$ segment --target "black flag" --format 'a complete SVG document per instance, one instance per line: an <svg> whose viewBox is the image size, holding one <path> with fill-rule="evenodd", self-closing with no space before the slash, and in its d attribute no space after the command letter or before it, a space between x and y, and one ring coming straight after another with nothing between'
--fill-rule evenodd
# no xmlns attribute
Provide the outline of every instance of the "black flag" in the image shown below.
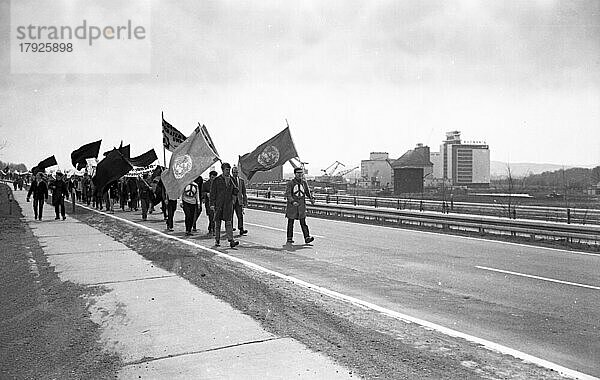
<svg viewBox="0 0 600 380"><path fill-rule="evenodd" d="M130 164L134 166L139 167L143 167L148 166L158 159L158 158L153 148L145 153L137 157L131 158L129 160Z"/></svg>
<svg viewBox="0 0 600 380"><path fill-rule="evenodd" d="M86 144L75 150L71 154L72 165L78 170L80 170L86 166L86 159L91 158L97 158L99 153L101 143L102 139L98 141Z"/></svg>
<svg viewBox="0 0 600 380"><path fill-rule="evenodd" d="M132 168L132 166L128 161L117 149L114 149L107 153L105 158L99 162L96 168L96 172L92 180L97 188L103 189L108 184L118 179L129 172Z"/></svg>
<svg viewBox="0 0 600 380"><path fill-rule="evenodd" d="M53 155L38 163L36 167L32 168L32 172L34 175L38 172L44 172L46 168L56 165L58 165L54 155Z"/></svg>
<svg viewBox="0 0 600 380"><path fill-rule="evenodd" d="M119 145L118 151L124 156L122 157L129 158L130 156L130 144L123 146L121 141L120 147ZM112 150L110 151L104 152L103 155L106 156L110 153L112 152ZM113 148L116 149L118 148Z"/></svg>

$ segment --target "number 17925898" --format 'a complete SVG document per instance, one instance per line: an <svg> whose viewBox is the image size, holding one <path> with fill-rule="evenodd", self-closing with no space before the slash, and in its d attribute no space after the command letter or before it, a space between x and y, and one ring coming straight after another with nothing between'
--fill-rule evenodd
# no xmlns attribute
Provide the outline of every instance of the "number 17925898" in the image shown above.
<svg viewBox="0 0 600 380"><path fill-rule="evenodd" d="M72 43L19 43L20 52L24 53L28 52L37 53L56 53L73 52L73 47Z"/></svg>

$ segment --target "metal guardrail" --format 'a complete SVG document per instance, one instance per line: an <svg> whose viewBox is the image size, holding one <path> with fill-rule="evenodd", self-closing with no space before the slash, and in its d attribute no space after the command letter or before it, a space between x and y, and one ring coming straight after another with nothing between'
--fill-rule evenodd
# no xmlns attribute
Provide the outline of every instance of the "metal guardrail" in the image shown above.
<svg viewBox="0 0 600 380"><path fill-rule="evenodd" d="M600 225L600 209L589 209L522 205L497 202L493 204L445 201L426 200L399 198L387 198L343 195L313 194L319 203L342 205L365 206L387 209L429 211L444 213L451 213L495 216L513 219L528 219L552 222L561 222L569 224L594 225ZM284 195L282 191L273 191L252 189L247 192L257 197L283 199Z"/></svg>
<svg viewBox="0 0 600 380"><path fill-rule="evenodd" d="M445 214L426 211L422 212L410 210L378 209L362 206L330 204L307 205L307 214L319 217L332 218L364 222L413 226L421 226L437 228L444 230L452 230L474 232L482 235L489 234L526 237L534 241L539 238L551 240L562 240L570 243L575 242L588 244L600 249L600 226L590 225L577 225L561 223L529 220L518 220L488 216ZM282 199L266 199L250 196L249 201L249 207L259 209L284 212L286 207L286 201Z"/></svg>

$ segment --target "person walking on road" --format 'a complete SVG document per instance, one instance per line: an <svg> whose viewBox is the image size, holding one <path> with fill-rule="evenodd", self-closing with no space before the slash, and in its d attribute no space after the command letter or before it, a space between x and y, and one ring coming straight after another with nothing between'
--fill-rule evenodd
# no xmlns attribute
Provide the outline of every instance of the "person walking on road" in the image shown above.
<svg viewBox="0 0 600 380"><path fill-rule="evenodd" d="M68 190L67 183L63 180L63 176L62 172L56 172L56 178L49 186L52 192L52 204L55 208L55 220L59 220L61 215L63 220L66 220L65 211L64 199L67 195L68 198Z"/></svg>
<svg viewBox="0 0 600 380"><path fill-rule="evenodd" d="M103 193L104 200L106 205L106 211L114 214L114 207L115 203L118 199L119 190L118 189L118 183L115 181L104 187L106 188Z"/></svg>
<svg viewBox="0 0 600 380"><path fill-rule="evenodd" d="M202 176L198 176L194 181L198 188L198 201L195 215L193 220L192 231L195 232L197 231L197 220L199 217L202 211L202 200L200 196L201 196L201 188L202 190L204 180L203 180Z"/></svg>
<svg viewBox="0 0 600 380"><path fill-rule="evenodd" d="M225 221L226 234L231 248L233 248L239 244L239 241L235 241L233 237L232 219L233 217L233 202L238 193L238 190L234 183L230 174L231 165L225 162L221 165L222 171L222 175L215 178L210 189L210 208L215 212L215 246L220 246L220 240L221 222Z"/></svg>
<svg viewBox="0 0 600 380"><path fill-rule="evenodd" d="M129 210L132 211L138 211L138 183L137 178L132 177L127 179L128 188L129 200Z"/></svg>
<svg viewBox="0 0 600 380"><path fill-rule="evenodd" d="M82 181L81 179L82 189L82 202L90 206L92 199L92 182L87 172L85 172Z"/></svg>
<svg viewBox="0 0 600 380"><path fill-rule="evenodd" d="M177 209L177 199L173 199L173 200L169 198L165 190L164 193L166 206L167 216L166 220L167 230L167 231L171 232L174 231L174 216Z"/></svg>
<svg viewBox="0 0 600 380"><path fill-rule="evenodd" d="M127 178L122 176L118 183L119 191L119 195L120 207L122 211L125 211L125 206L127 205L128 197L128 191Z"/></svg>
<svg viewBox="0 0 600 380"><path fill-rule="evenodd" d="M231 171L234 184L239 190L237 195L234 199L234 209L240 236L246 235L248 232L244 227L244 208L247 207L248 202L246 190L245 181L241 178L239 178L239 168L234 166ZM232 226L233 224L233 215L232 217Z"/></svg>
<svg viewBox="0 0 600 380"><path fill-rule="evenodd" d="M294 178L287 183L285 196L287 201L286 211L287 225L287 243L289 244L293 243L293 232L295 220L299 220L304 237L305 243L308 244L315 240L310 235L308 226L306 223L306 197L310 200L311 204L314 204L314 198L311 193L308 184L303 178L303 168L294 168Z"/></svg>
<svg viewBox="0 0 600 380"><path fill-rule="evenodd" d="M34 181L31 183L30 188L27 195L27 201L29 203L31 195L33 195L33 205L35 220L42 220L43 206L45 201L48 197L48 188L45 182L42 177L42 173L38 172L35 177Z"/></svg>
<svg viewBox="0 0 600 380"><path fill-rule="evenodd" d="M147 220L148 211L150 206L151 198L151 193L152 189L148 183L148 174L144 173L142 178L138 181L138 188L139 196L142 212L142 220Z"/></svg>
<svg viewBox="0 0 600 380"><path fill-rule="evenodd" d="M186 185L183 191L181 198L181 206L184 212L185 216L185 222L186 236L192 235L192 228L195 222L196 217L198 214L198 208L201 207L200 200L200 193L199 188L196 182L191 182L190 184Z"/></svg>
<svg viewBox="0 0 600 380"><path fill-rule="evenodd" d="M214 171L210 171L208 180L202 184L201 194L204 201L208 219L208 235L215 235L214 228L214 212L210 205L210 189L214 180L218 176L218 172Z"/></svg>

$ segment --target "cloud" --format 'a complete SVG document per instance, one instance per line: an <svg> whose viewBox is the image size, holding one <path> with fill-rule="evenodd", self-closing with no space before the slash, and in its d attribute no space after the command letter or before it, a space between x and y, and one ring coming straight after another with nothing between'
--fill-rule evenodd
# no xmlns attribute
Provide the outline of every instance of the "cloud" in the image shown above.
<svg viewBox="0 0 600 380"><path fill-rule="evenodd" d="M467 1L443 2L402 1L384 2L354 1L341 3L310 2L304 5L283 5L279 2L254 3L246 2L208 2L199 8L195 2L159 3L155 9L160 16L154 24L155 68L160 75L176 80L187 78L205 83L270 82L282 81L347 83L440 81L456 83L505 82L522 83L599 82L598 3L590 2L518 2L484 3Z"/></svg>

